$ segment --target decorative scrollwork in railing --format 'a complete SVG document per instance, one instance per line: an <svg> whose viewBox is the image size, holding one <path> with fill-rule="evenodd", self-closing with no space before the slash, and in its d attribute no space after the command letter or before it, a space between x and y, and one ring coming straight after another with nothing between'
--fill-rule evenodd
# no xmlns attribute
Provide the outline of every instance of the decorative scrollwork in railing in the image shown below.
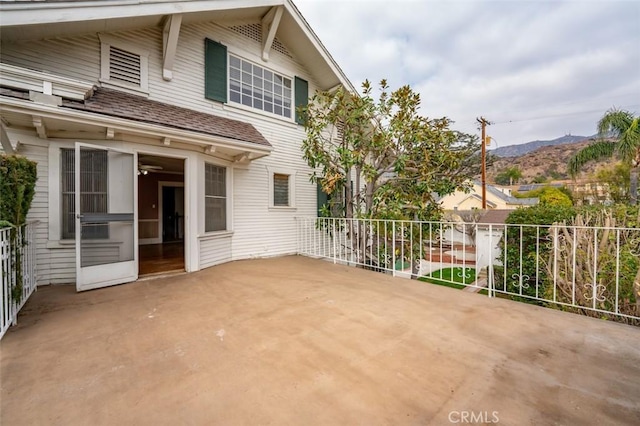
<svg viewBox="0 0 640 426"><path fill-rule="evenodd" d="M523 289L528 289L529 285L528 281L530 280L530 276L529 276L525 274L521 275L517 274L513 274L512 277L513 280L512 283L515 287L520 287Z"/></svg>
<svg viewBox="0 0 640 426"><path fill-rule="evenodd" d="M464 278L464 280L463 280L465 283L470 281L472 277L472 268L464 268L456 271L456 276L459 278Z"/></svg>
<svg viewBox="0 0 640 426"><path fill-rule="evenodd" d="M637 236L628 238L629 249L629 253L634 256L636 257L640 257L640 235Z"/></svg>
<svg viewBox="0 0 640 426"><path fill-rule="evenodd" d="M596 301L600 302L604 302L606 300L605 293L607 288L603 285L599 284L595 286L595 290L593 284L586 284L584 289L591 289L593 290L584 294L584 298L592 302L595 296Z"/></svg>

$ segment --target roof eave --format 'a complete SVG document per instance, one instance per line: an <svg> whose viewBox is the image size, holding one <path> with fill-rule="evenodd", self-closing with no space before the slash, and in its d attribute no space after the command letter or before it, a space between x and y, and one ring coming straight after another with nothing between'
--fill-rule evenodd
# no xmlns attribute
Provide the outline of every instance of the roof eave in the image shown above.
<svg viewBox="0 0 640 426"><path fill-rule="evenodd" d="M199 0L104 0L99 2L95 1L21 2L0 2L0 11L3 15L0 26L14 26L72 22L106 19L111 19L183 13L195 13L199 12L267 6L283 5L285 0L232 0L221 1ZM41 12L56 9L56 14Z"/></svg>
<svg viewBox="0 0 640 426"><path fill-rule="evenodd" d="M255 155L252 159L268 155L273 151L273 147L250 142L242 141L230 138L174 128L115 117L113 116L41 104L37 104L30 101L0 96L0 105L3 111L27 114L36 114L43 118L67 120L85 123L91 125L113 128L119 131L145 135L157 138L168 138L182 141L188 144L195 144L203 147L212 146L246 151Z"/></svg>
<svg viewBox="0 0 640 426"><path fill-rule="evenodd" d="M0 28L5 27L69 23L82 21L103 20L195 13L209 11L263 7L284 6L287 12L314 47L319 57L326 63L338 82L351 92L356 92L354 87L297 8L291 0L227 0L221 1L199 0L150 0L142 2L138 0L107 0L98 2L93 1L73 2L0 2L0 11L3 17L0 23ZM42 13L48 11L55 11L55 13Z"/></svg>
<svg viewBox="0 0 640 426"><path fill-rule="evenodd" d="M311 27L291 0L285 0L285 7L296 22L303 31L312 42L324 61L328 64L332 71L336 76L339 82L350 92L355 93L356 90L346 75L320 40Z"/></svg>

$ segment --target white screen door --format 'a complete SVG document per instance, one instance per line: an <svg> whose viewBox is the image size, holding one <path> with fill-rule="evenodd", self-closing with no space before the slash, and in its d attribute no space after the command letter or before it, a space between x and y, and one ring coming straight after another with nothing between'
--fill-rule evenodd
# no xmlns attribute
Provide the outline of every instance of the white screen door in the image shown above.
<svg viewBox="0 0 640 426"><path fill-rule="evenodd" d="M83 291L127 282L136 281L138 274L137 217L137 184L136 153L126 152L114 149L80 143L75 144L75 207L76 219L75 224L77 291Z"/></svg>

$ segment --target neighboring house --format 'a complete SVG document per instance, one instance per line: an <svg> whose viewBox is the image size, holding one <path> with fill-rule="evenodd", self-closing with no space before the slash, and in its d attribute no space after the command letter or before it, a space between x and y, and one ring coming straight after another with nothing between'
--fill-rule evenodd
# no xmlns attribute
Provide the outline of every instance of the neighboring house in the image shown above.
<svg viewBox="0 0 640 426"><path fill-rule="evenodd" d="M561 183L557 182L553 183L536 184L530 184L520 185L517 190L520 193L528 192L531 191L536 190L547 187L562 188L566 186L565 183Z"/></svg>
<svg viewBox="0 0 640 426"><path fill-rule="evenodd" d="M23 155L38 162L38 181L30 218L41 221L37 229L38 284L77 282L78 291L136 280L145 271L161 272L176 269L190 272L232 260L296 253L295 216L316 215L318 194L300 150L305 133L296 106L304 105L315 89L328 90L342 85L354 89L290 0L186 1L125 2L114 0L84 2L54 0L34 2L1 2L0 98L2 150Z"/></svg>
<svg viewBox="0 0 640 426"><path fill-rule="evenodd" d="M469 192L457 191L447 196L443 197L439 200L444 210L463 210L482 209L482 186L480 182L474 181ZM518 198L511 196L510 190L506 188L502 188L486 184L486 200L488 209L508 210L520 207L534 205L538 203L538 198Z"/></svg>
<svg viewBox="0 0 640 426"><path fill-rule="evenodd" d="M580 180L576 181L568 181L563 184L567 187L571 193L574 199L574 202L578 205L587 205L612 203L611 191L608 184L600 182L587 180Z"/></svg>

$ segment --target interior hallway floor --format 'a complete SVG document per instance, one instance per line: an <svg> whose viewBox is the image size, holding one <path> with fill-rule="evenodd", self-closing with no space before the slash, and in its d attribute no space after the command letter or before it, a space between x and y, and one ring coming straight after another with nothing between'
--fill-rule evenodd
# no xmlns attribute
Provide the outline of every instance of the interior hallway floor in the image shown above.
<svg viewBox="0 0 640 426"><path fill-rule="evenodd" d="M170 243L143 245L139 246L139 276L166 272L182 271L185 267L184 260L184 241L179 241Z"/></svg>

